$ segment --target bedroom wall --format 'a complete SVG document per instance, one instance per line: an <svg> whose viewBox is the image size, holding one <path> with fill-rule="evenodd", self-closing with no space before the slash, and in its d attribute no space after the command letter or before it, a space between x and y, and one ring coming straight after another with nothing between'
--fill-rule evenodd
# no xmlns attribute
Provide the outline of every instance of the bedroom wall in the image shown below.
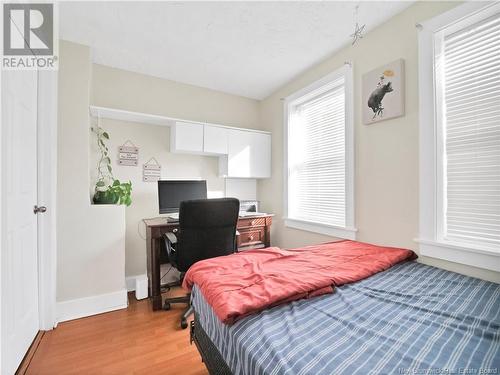
<svg viewBox="0 0 500 375"><path fill-rule="evenodd" d="M331 241L331 237L285 227L283 220L283 102L280 100L337 69L347 61L353 62L354 81L355 163L355 209L358 240L386 245L418 249L414 239L418 237L419 184L418 167L419 159L418 146L418 52L416 23L424 21L456 6L458 2L418 2L363 37L355 46L347 46L329 58L308 70L261 102L261 119L264 129L272 132L272 178L259 181L258 192L264 211L276 213L272 231L272 244L283 247L295 247L307 244ZM366 126L362 124L360 91L362 74L399 58L405 59L406 81L406 116ZM500 274L458 264L421 256L421 262L489 280L500 281Z"/></svg>
<svg viewBox="0 0 500 375"><path fill-rule="evenodd" d="M218 176L218 159L214 157L169 153L170 128L165 126L146 125L135 123L103 119L100 126L109 133L110 139L107 144L111 151L111 155L114 177L122 181L131 181L133 186L132 197L132 205L126 208L126 237L125 241L126 263L125 273L127 277L136 276L146 273L146 238L145 227L141 219L160 216L158 210L158 199L157 184L153 182L142 182L142 165L154 156L162 167L162 179L202 179L207 181L208 197L224 197L224 179ZM117 162L117 148L130 139L139 149L139 157L138 166L120 166Z"/></svg>
<svg viewBox="0 0 500 375"><path fill-rule="evenodd" d="M125 209L119 206L99 206L91 205L88 192L89 179L89 101L91 66L90 48L78 44L61 41L59 50L58 95L58 119L57 192L57 320L62 321L126 306L127 300L125 285Z"/></svg>
<svg viewBox="0 0 500 375"><path fill-rule="evenodd" d="M111 138L109 143L115 177L121 180L131 180L133 184L132 205L126 208L126 276L131 277L146 273L146 253L145 230L141 219L159 216L158 209L157 187L155 183L146 183L142 181L142 166L151 156L155 156L162 167L162 178L206 179L210 197L224 196L225 180L218 177L218 159L214 157L170 153L169 146L170 129L166 127L102 119L101 126L109 132ZM131 72L100 65L92 64L91 101L93 105L155 114L195 121L203 121L231 126L260 129L259 112L259 102L255 100ZM117 166L117 147L130 139L139 149L139 162L137 167Z"/></svg>

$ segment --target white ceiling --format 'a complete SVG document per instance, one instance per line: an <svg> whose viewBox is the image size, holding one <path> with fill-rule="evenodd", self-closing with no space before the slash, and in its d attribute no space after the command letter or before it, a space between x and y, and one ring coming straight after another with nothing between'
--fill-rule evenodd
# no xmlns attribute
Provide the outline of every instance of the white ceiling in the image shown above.
<svg viewBox="0 0 500 375"><path fill-rule="evenodd" d="M105 65L252 98L262 99L303 71L322 60L350 42L349 36L354 30L354 7L359 4L359 23L366 23L366 30L374 28L410 5L410 1L344 2L72 2L60 3L60 38L91 46L94 62Z"/></svg>

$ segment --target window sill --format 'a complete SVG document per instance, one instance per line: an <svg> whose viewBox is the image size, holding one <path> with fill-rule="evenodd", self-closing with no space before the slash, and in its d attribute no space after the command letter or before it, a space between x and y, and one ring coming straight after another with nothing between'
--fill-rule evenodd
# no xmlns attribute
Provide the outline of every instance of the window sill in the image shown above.
<svg viewBox="0 0 500 375"><path fill-rule="evenodd" d="M334 237L346 239L355 240L356 236L357 229L348 227L339 227L331 225L317 223L289 218L284 218L284 222L286 227L312 232Z"/></svg>
<svg viewBox="0 0 500 375"><path fill-rule="evenodd" d="M419 251L421 255L467 265L490 270L500 272L500 252L490 251L482 249L476 249L459 245L451 244L429 240L420 239L416 239L416 242L419 243Z"/></svg>

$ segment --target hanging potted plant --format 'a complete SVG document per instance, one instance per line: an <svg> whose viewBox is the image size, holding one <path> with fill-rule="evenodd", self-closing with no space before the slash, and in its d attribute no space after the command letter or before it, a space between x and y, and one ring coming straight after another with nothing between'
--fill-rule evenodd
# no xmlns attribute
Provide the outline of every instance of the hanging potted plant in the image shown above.
<svg viewBox="0 0 500 375"><path fill-rule="evenodd" d="M104 142L109 139L109 134L106 132L97 124L95 127L91 127L92 132L96 135L98 149L100 154L97 166L97 179L93 199L93 204L122 204L128 206L130 206L132 202L131 197L132 186L131 182L121 182L117 179L115 179L112 173L111 161L108 148Z"/></svg>

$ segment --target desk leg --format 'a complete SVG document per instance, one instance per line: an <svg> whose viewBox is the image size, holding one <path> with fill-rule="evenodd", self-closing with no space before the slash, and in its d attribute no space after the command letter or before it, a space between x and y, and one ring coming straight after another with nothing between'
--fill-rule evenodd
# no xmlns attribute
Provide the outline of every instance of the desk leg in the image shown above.
<svg viewBox="0 0 500 375"><path fill-rule="evenodd" d="M271 235L270 231L271 227L271 225L266 219L265 234L265 246L266 248L271 246Z"/></svg>
<svg viewBox="0 0 500 375"><path fill-rule="evenodd" d="M162 301L160 279L160 245L158 239L152 239L151 244L151 271L152 275L151 294L153 310L158 310L162 309Z"/></svg>

